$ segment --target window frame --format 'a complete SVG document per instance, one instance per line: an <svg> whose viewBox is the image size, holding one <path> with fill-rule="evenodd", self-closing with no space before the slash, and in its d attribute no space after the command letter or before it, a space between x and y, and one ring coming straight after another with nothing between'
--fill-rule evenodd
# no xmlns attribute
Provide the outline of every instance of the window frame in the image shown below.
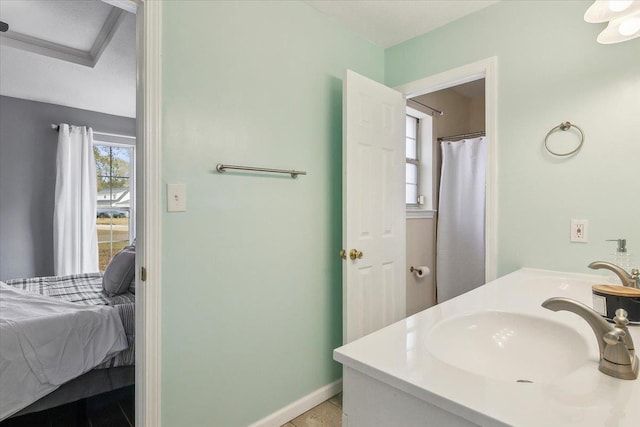
<svg viewBox="0 0 640 427"><path fill-rule="evenodd" d="M136 147L136 139L127 137L127 141L131 140L131 142L116 142L110 139L114 139L122 140L124 138L114 138L94 133L92 148L96 146L105 146L132 149L130 163L129 190L130 207L129 210L129 243L135 239L136 221ZM104 241L98 241L98 246L101 243L114 243L114 240ZM98 202L96 199L96 220L97 218Z"/></svg>
<svg viewBox="0 0 640 427"><path fill-rule="evenodd" d="M413 114L411 114L407 109L406 116L413 118L416 122L416 135L415 139L416 149L416 158L414 159L410 158L406 156L406 139L409 138L405 129L405 168L407 164L414 164L417 168L416 179L416 183L417 191L416 189L417 198L416 203L406 203L406 196L405 199L405 204L407 208L420 208L420 202L421 182L420 178L421 172L421 148L420 140L421 122L420 118ZM405 192L407 183L405 178Z"/></svg>
<svg viewBox="0 0 640 427"><path fill-rule="evenodd" d="M417 119L416 145L417 161L414 163L413 159L406 158L405 164L409 163L418 164L418 204L409 204L405 203L406 211L406 216L410 218L433 218L435 210L433 203L434 198L433 155L434 144L433 131L433 115L406 105L406 115ZM425 119L430 120L429 126L426 125ZM405 149L406 151L406 129L405 131ZM425 202L420 203L421 196Z"/></svg>

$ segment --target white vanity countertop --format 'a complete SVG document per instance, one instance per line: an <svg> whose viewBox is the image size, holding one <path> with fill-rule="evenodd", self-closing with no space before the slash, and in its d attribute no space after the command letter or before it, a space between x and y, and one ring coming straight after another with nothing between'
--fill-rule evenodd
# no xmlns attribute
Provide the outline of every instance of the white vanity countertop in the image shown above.
<svg viewBox="0 0 640 427"><path fill-rule="evenodd" d="M570 312L555 312L542 308L540 304L549 297L568 297L592 306L591 284L606 282L602 276L567 273L529 269L521 269L465 294L421 312L339 348L334 351L334 359L342 364L477 424L485 426L595 426L640 427L640 380L621 380L605 375L598 370L598 347L594 333L585 320ZM427 338L432 328L442 320L456 316L484 310L495 310L526 314L559 322L575 329L584 339L588 349L588 361L569 374L547 382L525 383L494 379L471 373L444 362L433 355L427 345ZM640 347L640 326L631 326L630 329L636 348ZM532 343L532 352L536 351L535 343Z"/></svg>

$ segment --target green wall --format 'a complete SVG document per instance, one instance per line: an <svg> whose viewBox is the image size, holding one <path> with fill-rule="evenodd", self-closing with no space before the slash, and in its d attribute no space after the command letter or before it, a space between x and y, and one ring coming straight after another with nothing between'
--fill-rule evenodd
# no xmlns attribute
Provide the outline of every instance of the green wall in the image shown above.
<svg viewBox="0 0 640 427"><path fill-rule="evenodd" d="M582 16L593 1L505 1L489 7L439 29L385 50L386 84L395 86L492 56L498 57L498 164L499 171L498 246L500 275L524 266L565 271L587 272L586 265L593 260L606 258L615 246L603 240L626 237L630 251L640 255L640 227L638 223L640 203L640 38L614 45L601 45L596 42L597 35L605 26L585 23ZM576 156L566 159L551 158L543 149L544 137L551 128L566 120L581 126L586 134L583 148ZM589 243L569 243L570 218L589 220ZM551 142L563 145L569 143L567 134L554 136Z"/></svg>
<svg viewBox="0 0 640 427"><path fill-rule="evenodd" d="M162 417L164 426L246 426L341 377L340 365L332 361L332 349L341 345L341 262L337 254L341 244L341 153L342 77L346 67L383 82L385 52L300 2L259 2L167 1L163 7L163 183L187 184L187 212L163 214L162 342ZM217 163L300 169L309 173L294 180L286 176L214 172Z"/></svg>

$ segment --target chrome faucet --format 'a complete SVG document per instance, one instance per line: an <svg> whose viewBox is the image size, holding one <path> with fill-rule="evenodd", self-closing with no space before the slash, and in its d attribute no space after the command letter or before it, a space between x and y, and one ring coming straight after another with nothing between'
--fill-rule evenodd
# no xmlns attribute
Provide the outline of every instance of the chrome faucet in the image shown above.
<svg viewBox="0 0 640 427"><path fill-rule="evenodd" d="M611 271L617 275L621 281L623 286L635 288L640 288L639 284L640 280L640 271L635 268L631 270L631 274L627 273L624 269L612 263L603 261L596 261L589 264L589 268L594 269L606 269Z"/></svg>
<svg viewBox="0 0 640 427"><path fill-rule="evenodd" d="M616 309L615 325L611 325L601 317L599 313L579 301L561 297L557 297L548 299L542 303L542 307L555 311L569 311L581 316L590 326L597 338L600 358L599 371L616 378L632 380L637 378L640 362L635 352L634 343L627 327L628 322L627 313L624 309Z"/></svg>

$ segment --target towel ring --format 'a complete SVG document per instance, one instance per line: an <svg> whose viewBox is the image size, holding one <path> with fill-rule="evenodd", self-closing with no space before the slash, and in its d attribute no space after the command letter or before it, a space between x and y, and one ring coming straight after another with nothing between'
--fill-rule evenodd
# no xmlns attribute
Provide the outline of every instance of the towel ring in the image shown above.
<svg viewBox="0 0 640 427"><path fill-rule="evenodd" d="M551 129L547 134L545 138L545 147L547 151L553 155L558 156L569 156L574 154L579 151L583 144L584 140L584 133L580 127L567 121L566 121ZM581 138L579 145L571 151L566 153L559 153L555 152L549 148L548 143L548 139L551 134L558 130L567 131L572 127L576 128L580 132Z"/></svg>

